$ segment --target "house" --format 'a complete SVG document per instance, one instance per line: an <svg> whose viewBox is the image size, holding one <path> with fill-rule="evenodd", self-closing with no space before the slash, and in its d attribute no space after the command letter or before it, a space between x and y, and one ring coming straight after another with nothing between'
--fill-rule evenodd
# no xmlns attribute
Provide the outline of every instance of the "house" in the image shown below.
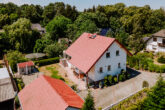
<svg viewBox="0 0 165 110"><path fill-rule="evenodd" d="M39 34L43 34L46 33L46 29L41 26L40 24L36 23L37 24L32 24L31 28L34 30L36 29L37 30L41 33Z"/></svg>
<svg viewBox="0 0 165 110"><path fill-rule="evenodd" d="M32 73L34 69L34 65L33 61L27 61L29 62L18 63L17 66L17 70L19 74L31 74Z"/></svg>
<svg viewBox="0 0 165 110"><path fill-rule="evenodd" d="M14 99L17 93L17 91L14 87L14 84L11 77L10 76L8 71L6 67L2 68L0 68L0 110L14 110L14 105L13 107L14 103ZM11 69L10 70L11 72Z"/></svg>
<svg viewBox="0 0 165 110"><path fill-rule="evenodd" d="M158 32L153 34L149 37L144 37L143 39L146 45L146 50L148 51L152 51L157 53L158 52L165 52L165 29L163 29L159 31Z"/></svg>
<svg viewBox="0 0 165 110"><path fill-rule="evenodd" d="M41 76L28 85L18 93L18 97L21 105L22 110L79 110L82 108L84 101L67 85L61 80L52 78L48 76L42 75Z"/></svg>
<svg viewBox="0 0 165 110"><path fill-rule="evenodd" d="M110 75L116 75L120 73L122 69L123 70L126 70L126 66L127 54L131 55L131 53L120 43L114 38L107 37L95 34L85 33L84 33L65 51L64 52L63 59L60 60L60 63L66 67L71 68L75 74L79 75L81 79L83 76L87 83L99 81L103 79L104 79L105 76Z"/></svg>

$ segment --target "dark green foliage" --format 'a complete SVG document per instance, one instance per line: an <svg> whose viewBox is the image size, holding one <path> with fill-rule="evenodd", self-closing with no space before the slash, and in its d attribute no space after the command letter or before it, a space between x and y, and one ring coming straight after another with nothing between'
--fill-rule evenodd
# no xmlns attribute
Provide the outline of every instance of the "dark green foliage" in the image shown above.
<svg viewBox="0 0 165 110"><path fill-rule="evenodd" d="M111 78L113 78L110 74L108 77L108 81L110 85L113 83L113 79Z"/></svg>
<svg viewBox="0 0 165 110"><path fill-rule="evenodd" d="M109 83L108 79L108 76L105 76L104 79L104 86L108 86L108 81Z"/></svg>
<svg viewBox="0 0 165 110"><path fill-rule="evenodd" d="M18 109L20 107L20 103L17 95L15 98L15 107Z"/></svg>
<svg viewBox="0 0 165 110"><path fill-rule="evenodd" d="M118 83L118 81L117 76L113 76L113 81L114 83Z"/></svg>
<svg viewBox="0 0 165 110"><path fill-rule="evenodd" d="M60 58L58 57L54 58L51 58L37 61L35 61L35 64L39 66L50 65L48 64L58 63Z"/></svg>
<svg viewBox="0 0 165 110"><path fill-rule="evenodd" d="M25 84L24 84L22 79L20 78L16 78L14 79L17 85L19 91L20 91L24 88Z"/></svg>
<svg viewBox="0 0 165 110"><path fill-rule="evenodd" d="M163 56L161 56L156 60L160 63L165 63L165 57Z"/></svg>
<svg viewBox="0 0 165 110"><path fill-rule="evenodd" d="M16 72L17 70L17 63L19 63L27 61L27 59L23 56L21 52L17 51L8 51L7 54L7 59L9 62L10 68L11 66L12 71Z"/></svg>
<svg viewBox="0 0 165 110"><path fill-rule="evenodd" d="M151 90L148 94L147 99L144 101L143 106L143 110L152 110L150 109L155 110L164 110L165 108L165 81L164 81L162 76L160 75L156 84Z"/></svg>
<svg viewBox="0 0 165 110"><path fill-rule="evenodd" d="M88 94L86 98L85 99L84 106L83 104L82 110L95 110L94 103L94 101L93 96L92 96L90 91L88 91Z"/></svg>
<svg viewBox="0 0 165 110"><path fill-rule="evenodd" d="M71 20L63 16L57 16L51 21L50 21L46 27L47 32L49 33L52 40L58 40L60 38L66 37L66 32L68 23L69 24L71 24Z"/></svg>
<svg viewBox="0 0 165 110"><path fill-rule="evenodd" d="M77 91L77 85L75 84L70 87L75 91Z"/></svg>
<svg viewBox="0 0 165 110"><path fill-rule="evenodd" d="M149 87L149 83L147 81L143 81L143 85L142 86L143 88L148 87Z"/></svg>

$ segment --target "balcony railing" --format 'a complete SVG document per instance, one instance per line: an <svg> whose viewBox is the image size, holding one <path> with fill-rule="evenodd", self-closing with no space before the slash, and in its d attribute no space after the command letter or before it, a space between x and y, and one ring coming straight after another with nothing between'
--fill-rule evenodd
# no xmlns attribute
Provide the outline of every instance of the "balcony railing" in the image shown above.
<svg viewBox="0 0 165 110"><path fill-rule="evenodd" d="M165 47L165 44L163 43L158 43L158 46L163 47Z"/></svg>

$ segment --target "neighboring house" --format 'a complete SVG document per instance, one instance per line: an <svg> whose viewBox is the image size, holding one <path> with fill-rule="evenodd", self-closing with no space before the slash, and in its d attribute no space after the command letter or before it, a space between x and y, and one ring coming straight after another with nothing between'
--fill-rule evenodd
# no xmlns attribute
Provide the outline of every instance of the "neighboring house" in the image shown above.
<svg viewBox="0 0 165 110"><path fill-rule="evenodd" d="M14 110L14 105L13 107L14 103L14 99L16 95L17 91L14 89L14 85L12 81L12 79L9 74L7 68L0 68L0 110ZM11 69L10 70L11 72Z"/></svg>
<svg viewBox="0 0 165 110"><path fill-rule="evenodd" d="M42 75L41 76L28 85L18 93L18 97L21 105L22 110L79 110L82 108L84 101L67 85L61 80L52 78L48 76Z"/></svg>
<svg viewBox="0 0 165 110"><path fill-rule="evenodd" d="M83 76L87 83L92 82L100 81L100 80L104 79L105 76L110 75L116 75L120 73L122 69L123 70L126 70L126 66L127 54L132 55L127 49L114 38L111 38L99 35L87 33L83 33L65 52L64 50L64 58L60 60L60 63L64 65L64 67L68 67L74 70L73 71L73 72L81 77Z"/></svg>
<svg viewBox="0 0 165 110"><path fill-rule="evenodd" d="M33 61L27 61L29 62L18 63L17 66L17 70L19 74L31 74L32 73L34 69L34 65Z"/></svg>
<svg viewBox="0 0 165 110"><path fill-rule="evenodd" d="M160 52L165 52L165 29L163 29L154 34L149 37L147 37L143 38L143 39L146 44L146 49L147 51Z"/></svg>
<svg viewBox="0 0 165 110"><path fill-rule="evenodd" d="M41 26L40 24L36 23L37 24L32 24L31 28L34 30L36 29L37 30L41 33L39 34L43 34L46 33L46 29Z"/></svg>

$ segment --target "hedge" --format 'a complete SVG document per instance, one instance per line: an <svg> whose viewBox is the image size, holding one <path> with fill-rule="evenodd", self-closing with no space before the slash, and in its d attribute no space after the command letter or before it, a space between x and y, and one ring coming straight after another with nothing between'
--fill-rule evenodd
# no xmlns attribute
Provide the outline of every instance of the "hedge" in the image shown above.
<svg viewBox="0 0 165 110"><path fill-rule="evenodd" d="M149 92L149 90L150 89L146 88L142 90L132 96L131 96L128 98L122 101L118 104L112 107L111 110L126 110L124 109L129 110L137 110L141 109L141 106L144 101L145 100L147 96L147 92Z"/></svg>
<svg viewBox="0 0 165 110"><path fill-rule="evenodd" d="M58 63L60 58L58 57L54 57L56 58L51 58L42 60L34 61L35 65L42 66L51 64L56 63Z"/></svg>
<svg viewBox="0 0 165 110"><path fill-rule="evenodd" d="M138 70L141 69L145 70L149 70L151 72L161 73L165 73L165 65L160 65L154 64L153 59L152 61L152 57L148 57L150 56L145 53L144 55L144 53L140 53L140 54L135 55L131 57L128 57L128 59L127 64L132 68L134 68Z"/></svg>

